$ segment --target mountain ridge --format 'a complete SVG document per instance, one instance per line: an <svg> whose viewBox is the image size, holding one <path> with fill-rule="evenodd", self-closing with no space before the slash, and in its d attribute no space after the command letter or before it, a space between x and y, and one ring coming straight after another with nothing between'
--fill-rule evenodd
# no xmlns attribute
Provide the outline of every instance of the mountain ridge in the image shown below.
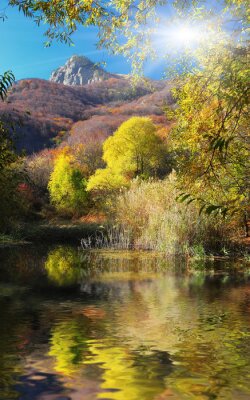
<svg viewBox="0 0 250 400"><path fill-rule="evenodd" d="M103 68L97 64L92 62L88 57L81 55L74 55L68 59L64 65L59 67L55 70L52 73L49 80L52 82L60 83L65 85L74 86L81 86L92 83L96 82L100 82L109 79L113 77L117 78L122 79L119 75L109 73Z"/></svg>
<svg viewBox="0 0 250 400"><path fill-rule="evenodd" d="M164 81L152 81L148 84L143 82L134 85L129 78L111 74L107 79L93 82L83 85L69 85L36 78L21 80L15 83L9 92L7 101L0 104L0 117L16 122L16 147L18 151L25 150L28 155L46 148L54 147L58 137L62 137L65 143L71 144L80 142L84 143L95 140L100 143L115 131L121 122L133 115L143 115L158 119L164 115L162 108L163 103L171 103L170 89L168 83Z"/></svg>

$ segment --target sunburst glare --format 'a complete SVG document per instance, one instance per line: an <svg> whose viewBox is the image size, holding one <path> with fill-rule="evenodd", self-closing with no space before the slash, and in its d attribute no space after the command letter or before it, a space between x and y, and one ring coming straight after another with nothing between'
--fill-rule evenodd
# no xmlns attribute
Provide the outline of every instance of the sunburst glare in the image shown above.
<svg viewBox="0 0 250 400"><path fill-rule="evenodd" d="M203 37L203 33L199 30L194 27L186 25L185 25L178 27L169 32L169 37L171 38L172 42L176 43L177 45L186 46L192 46L199 42L200 42Z"/></svg>
<svg viewBox="0 0 250 400"><path fill-rule="evenodd" d="M203 26L195 26L190 23L186 23L183 21L178 21L171 25L166 27L162 25L157 31L153 40L155 49L161 52L164 51L173 49L175 51L181 51L187 49L193 49L198 46L206 40L208 40L210 35L207 27Z"/></svg>

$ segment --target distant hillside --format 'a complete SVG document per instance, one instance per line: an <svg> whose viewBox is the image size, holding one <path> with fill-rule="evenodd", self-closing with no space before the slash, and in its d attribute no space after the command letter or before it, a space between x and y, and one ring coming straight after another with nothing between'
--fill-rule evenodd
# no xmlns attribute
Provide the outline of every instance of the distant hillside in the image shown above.
<svg viewBox="0 0 250 400"><path fill-rule="evenodd" d="M78 121L87 119L96 113L102 112L100 108L109 106L112 107L128 103L162 87L163 83L155 82L152 87L141 84L135 88L128 80L123 79L109 78L111 79L89 85L72 87L44 80L36 79L27 79L17 82L10 91L7 102L0 104L0 114L5 114L7 118L16 121L21 120L21 126L17 126L17 150L25 149L28 154L35 152L47 147L51 147L52 143L51 139L56 136L61 131L69 131L73 124Z"/></svg>
<svg viewBox="0 0 250 400"><path fill-rule="evenodd" d="M64 67L60 67L52 76L53 81L60 78L63 83L59 83L38 79L24 79L16 83L10 91L6 103L0 103L0 115L9 120L16 122L16 146L18 151L24 150L29 154L54 146L62 141L67 144L93 142L101 142L115 130L121 122L133 115L148 115L159 118L163 113L162 108L163 102L172 103L169 87L165 81L155 81L141 82L135 86L128 77L113 75L96 66L88 58L75 56L68 60ZM85 74L84 82L88 78L88 85L77 85L79 73ZM104 74L101 79L93 79L87 74L92 71Z"/></svg>
<svg viewBox="0 0 250 400"><path fill-rule="evenodd" d="M101 143L117 129L120 124L129 118L134 115L146 116L150 116L156 124L161 125L168 126L168 122L164 114L163 107L162 107L164 103L171 105L173 102L169 86L165 84L165 87L150 94L145 95L129 102L114 106L107 105L88 110L89 116L87 120L74 123L69 133L63 141L62 145L66 144L72 146L81 143L87 145L97 143Z"/></svg>

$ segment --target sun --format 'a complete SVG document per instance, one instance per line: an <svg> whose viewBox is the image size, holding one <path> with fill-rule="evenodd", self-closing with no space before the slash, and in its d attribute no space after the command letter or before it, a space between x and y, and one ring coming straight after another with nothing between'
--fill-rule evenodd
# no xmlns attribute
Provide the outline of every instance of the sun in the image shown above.
<svg viewBox="0 0 250 400"><path fill-rule="evenodd" d="M180 50L183 49L188 48L192 49L201 44L206 38L206 31L205 27L195 26L192 24L185 23L184 21L179 21L167 26L161 26L156 35L156 43L157 47L163 48L167 48L169 50L172 48Z"/></svg>
<svg viewBox="0 0 250 400"><path fill-rule="evenodd" d="M188 46L192 46L196 44L200 41L201 41L203 35L202 34L199 30L194 27L193 27L186 25L182 25L184 26L176 27L171 33L173 43L174 41L178 45Z"/></svg>
<svg viewBox="0 0 250 400"><path fill-rule="evenodd" d="M165 36L168 42L174 46L181 47L194 47L200 43L203 39L204 38L204 34L203 30L195 26L182 23L183 24L177 24L165 30Z"/></svg>

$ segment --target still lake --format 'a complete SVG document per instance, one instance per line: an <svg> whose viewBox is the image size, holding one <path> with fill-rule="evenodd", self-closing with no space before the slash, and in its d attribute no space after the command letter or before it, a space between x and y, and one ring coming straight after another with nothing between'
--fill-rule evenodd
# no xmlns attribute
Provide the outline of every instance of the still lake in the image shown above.
<svg viewBox="0 0 250 400"><path fill-rule="evenodd" d="M66 246L25 246L13 248L0 249L0 399L63 400L155 400L250 399L250 269L241 261L197 261L188 265L184 259L167 259L162 256L145 252L89 252Z"/></svg>

